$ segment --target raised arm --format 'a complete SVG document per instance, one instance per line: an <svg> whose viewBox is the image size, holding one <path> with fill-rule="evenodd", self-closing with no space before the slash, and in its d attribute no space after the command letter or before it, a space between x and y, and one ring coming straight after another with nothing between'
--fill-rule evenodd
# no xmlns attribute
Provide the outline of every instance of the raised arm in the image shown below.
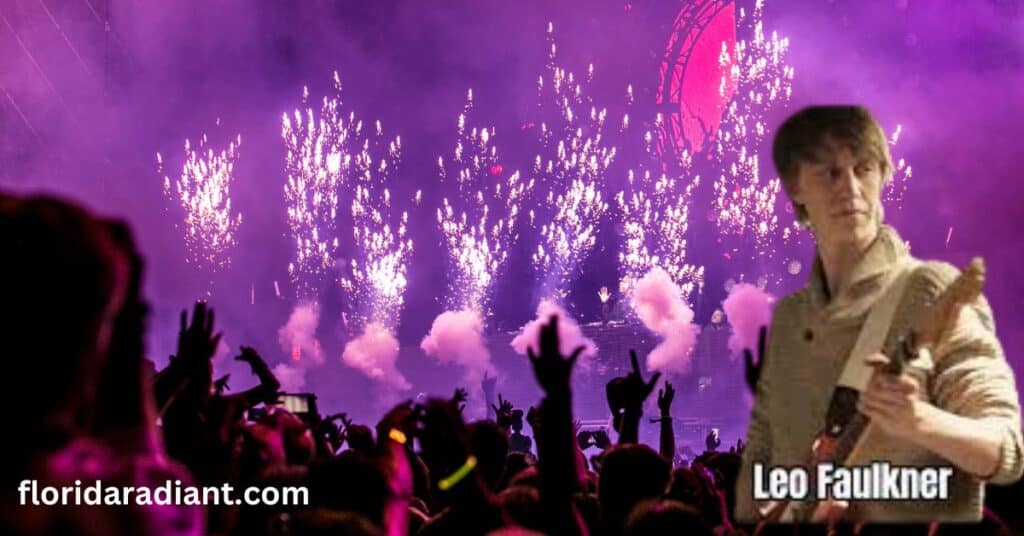
<svg viewBox="0 0 1024 536"><path fill-rule="evenodd" d="M485 371L484 375L481 382L481 387L484 395L484 399L487 419L496 419L496 414L494 409L497 376L491 376Z"/></svg>
<svg viewBox="0 0 1024 536"><path fill-rule="evenodd" d="M771 356L771 337L763 327L759 337L756 381L754 381L755 397L754 404L746 436L746 442L742 450L742 461L735 488L734 518L740 523L751 523L759 520L758 505L753 499L752 470L754 463L771 464L771 424L769 419L771 400L771 394L773 390L773 362L778 361ZM773 320L780 318L786 302L784 298L776 307ZM753 364L754 360L749 349L744 351L746 362ZM778 332L773 322L773 333ZM748 374L748 381L752 378Z"/></svg>
<svg viewBox="0 0 1024 536"><path fill-rule="evenodd" d="M237 394L233 394L228 397L238 402L245 411L258 404L272 402L277 398L277 394L281 386L274 374L260 355L251 347L241 346L241 353L234 359L247 363L253 373L260 381L259 385Z"/></svg>
<svg viewBox="0 0 1024 536"><path fill-rule="evenodd" d="M642 377L637 355L634 350L630 350L631 372L624 377L613 379L606 387L609 403L613 413L619 435L618 444L639 443L639 426L643 413L643 404L653 390L655 385L661 376L661 372L655 372L649 381L645 382Z"/></svg>
<svg viewBox="0 0 1024 536"><path fill-rule="evenodd" d="M154 381L158 411L162 416L178 397L184 396L191 399L208 397L212 386L212 360L221 339L221 333L214 333L214 311L204 302L200 301L195 304L191 320L189 321L187 311L182 309L176 355L172 357L169 365L158 373Z"/></svg>
<svg viewBox="0 0 1024 536"><path fill-rule="evenodd" d="M672 465L675 453L675 438L671 413L671 405L674 398L675 390L671 383L666 381L664 388L659 390L657 402L660 412L660 438L659 453Z"/></svg>
<svg viewBox="0 0 1024 536"><path fill-rule="evenodd" d="M548 324L543 326L540 333L539 353L535 354L531 346L527 349L536 378L545 395L540 408L540 417L544 432L536 437L542 514L547 523L547 533L573 535L586 534L587 530L575 508L574 493L581 476L577 469L570 379L573 366L584 347L576 347L568 357L561 354L557 328L558 318L554 315Z"/></svg>

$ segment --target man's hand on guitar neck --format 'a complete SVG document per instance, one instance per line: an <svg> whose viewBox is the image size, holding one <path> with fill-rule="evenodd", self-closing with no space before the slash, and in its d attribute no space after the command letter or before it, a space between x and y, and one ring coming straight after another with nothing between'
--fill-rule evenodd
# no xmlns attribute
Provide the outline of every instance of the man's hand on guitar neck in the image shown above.
<svg viewBox="0 0 1024 536"><path fill-rule="evenodd" d="M921 423L923 406L928 404L919 398L920 386L915 377L905 372L901 376L883 372L882 367L888 364L889 360L884 354L876 353L866 358L866 362L876 369L867 388L859 395L858 411L870 418L873 424L892 436L912 440Z"/></svg>

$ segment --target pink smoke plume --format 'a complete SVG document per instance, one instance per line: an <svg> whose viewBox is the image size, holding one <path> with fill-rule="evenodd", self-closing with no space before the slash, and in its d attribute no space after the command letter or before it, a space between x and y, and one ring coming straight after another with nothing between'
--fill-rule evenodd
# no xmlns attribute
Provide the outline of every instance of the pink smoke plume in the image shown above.
<svg viewBox="0 0 1024 536"><path fill-rule="evenodd" d="M288 363L280 363L275 365L272 371L274 375L280 383L282 391L290 393L302 392L305 385L305 380L306 368L300 365Z"/></svg>
<svg viewBox="0 0 1024 536"><path fill-rule="evenodd" d="M759 331L762 326L770 326L775 297L756 286L746 283L736 283L722 305L732 332L728 344L731 354L734 359L741 354L743 349L749 349L756 354L757 350Z"/></svg>
<svg viewBox="0 0 1024 536"><path fill-rule="evenodd" d="M689 369L692 349L695 347L700 328L692 323L694 313L683 299L681 289L662 268L654 267L636 283L633 298L633 309L644 325L664 339L647 355L647 369L679 374L684 373Z"/></svg>
<svg viewBox="0 0 1024 536"><path fill-rule="evenodd" d="M420 347L428 355L434 357L442 364L451 363L464 367L466 380L471 388L479 383L485 373L494 375L495 371L490 354L484 343L483 320L478 312L473 310L445 311L435 318L429 333L422 341ZM470 389L473 393L476 389Z"/></svg>
<svg viewBox="0 0 1024 536"><path fill-rule="evenodd" d="M551 316L558 316L558 332L560 344L560 351L566 356L579 346L584 346L584 350L579 357L586 358L593 357L597 352L598 348L594 342L584 336L580 327L568 313L553 301L544 298L538 305L536 319L530 321L524 325L520 333L511 341L511 345L516 352L522 355L527 355L527 348L532 348L536 353L539 349L538 345L540 329L550 321Z"/></svg>
<svg viewBox="0 0 1024 536"><path fill-rule="evenodd" d="M291 313L287 322L278 332L278 341L285 353L295 359L299 358L295 354L296 350L300 351L302 356L307 356L318 364L323 362L323 358L316 340L316 333L319 322L319 304L306 302L296 306Z"/></svg>
<svg viewBox="0 0 1024 536"><path fill-rule="evenodd" d="M341 359L349 366L359 370L368 377L382 384L401 390L408 390L412 386L397 369L396 364L399 352L399 342L391 332L382 324L377 321L367 324L362 334L358 337L346 343Z"/></svg>

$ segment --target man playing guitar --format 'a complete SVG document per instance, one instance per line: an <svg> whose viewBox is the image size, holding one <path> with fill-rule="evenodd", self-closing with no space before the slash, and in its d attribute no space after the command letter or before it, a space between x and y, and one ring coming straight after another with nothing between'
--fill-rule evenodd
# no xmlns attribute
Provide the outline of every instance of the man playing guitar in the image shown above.
<svg viewBox="0 0 1024 536"><path fill-rule="evenodd" d="M979 261L963 275L946 262L916 260L893 228L882 223L881 190L894 171L884 132L867 110L859 106L811 106L786 119L774 139L773 160L800 221L813 232L817 253L808 286L778 302L769 332L736 493L737 520L820 521L839 518L852 521L975 521L981 519L984 482L1013 483L1024 469L1020 411L1014 377L995 334L989 305L979 293L983 269ZM788 508L785 516L779 506L802 501L755 501L754 467L803 467L812 475L815 463L824 460L840 465L866 465L877 461L901 467L951 468L948 496L941 499L864 499L841 501L811 495L812 509ZM858 422L862 425L840 456L830 452Z"/></svg>

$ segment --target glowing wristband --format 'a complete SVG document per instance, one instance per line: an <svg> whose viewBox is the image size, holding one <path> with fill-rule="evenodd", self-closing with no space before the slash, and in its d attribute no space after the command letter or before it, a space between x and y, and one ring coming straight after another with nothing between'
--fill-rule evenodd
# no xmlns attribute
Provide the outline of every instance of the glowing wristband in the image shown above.
<svg viewBox="0 0 1024 536"><path fill-rule="evenodd" d="M449 490L466 477L477 465L477 459L473 456L469 456L466 461L462 466L449 476L440 480L438 486L440 490L445 491Z"/></svg>
<svg viewBox="0 0 1024 536"><path fill-rule="evenodd" d="M388 437L392 440L402 445L405 445L407 441L406 435L400 430L396 428L392 428L389 432Z"/></svg>

